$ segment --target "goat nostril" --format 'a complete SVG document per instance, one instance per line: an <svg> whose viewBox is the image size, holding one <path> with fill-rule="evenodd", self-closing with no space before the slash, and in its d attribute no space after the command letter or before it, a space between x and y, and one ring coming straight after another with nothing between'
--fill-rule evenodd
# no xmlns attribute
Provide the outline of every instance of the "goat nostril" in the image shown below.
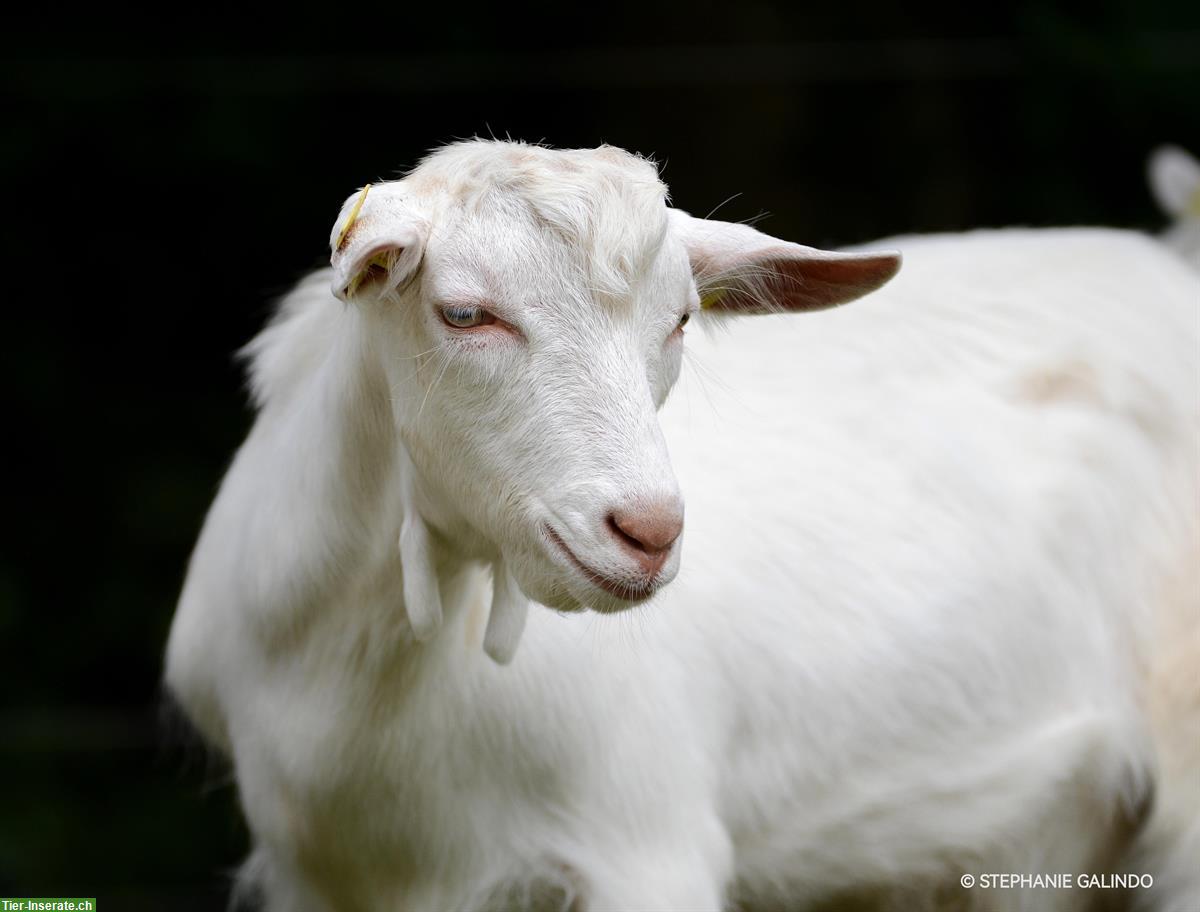
<svg viewBox="0 0 1200 912"><path fill-rule="evenodd" d="M609 514L606 520L606 523L609 529L616 538L632 548L641 551L645 550L643 544L637 539L623 530L615 514Z"/></svg>
<svg viewBox="0 0 1200 912"><path fill-rule="evenodd" d="M615 511L607 517L607 525L616 537L631 548L647 555L660 555L669 550L682 532L682 514L678 509L670 508L646 511Z"/></svg>

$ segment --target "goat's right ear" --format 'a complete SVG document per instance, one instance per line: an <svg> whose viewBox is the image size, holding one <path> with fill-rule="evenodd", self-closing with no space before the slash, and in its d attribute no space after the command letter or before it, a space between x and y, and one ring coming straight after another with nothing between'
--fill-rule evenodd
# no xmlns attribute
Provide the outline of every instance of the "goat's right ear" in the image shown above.
<svg viewBox="0 0 1200 912"><path fill-rule="evenodd" d="M898 251L843 252L822 250L779 240L748 226L692 217L680 209L667 209L674 234L685 244L703 309L731 313L754 314L819 310L840 305L869 293L889 281L900 269L901 257Z"/></svg>
<svg viewBox="0 0 1200 912"><path fill-rule="evenodd" d="M423 256L429 225L405 203L399 184L368 185L345 201L331 236L331 263L333 270L333 294L344 302L365 294L379 296L398 289L415 274Z"/></svg>

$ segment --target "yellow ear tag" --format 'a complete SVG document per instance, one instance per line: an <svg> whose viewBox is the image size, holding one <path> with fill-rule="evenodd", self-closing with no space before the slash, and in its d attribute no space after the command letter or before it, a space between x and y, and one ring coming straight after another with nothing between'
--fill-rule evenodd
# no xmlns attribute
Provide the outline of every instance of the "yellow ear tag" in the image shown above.
<svg viewBox="0 0 1200 912"><path fill-rule="evenodd" d="M725 295L725 290L715 290L705 294L701 299L700 306L700 310L710 309L716 306Z"/></svg>
<svg viewBox="0 0 1200 912"><path fill-rule="evenodd" d="M341 250L347 236L355 223L365 201L371 185L368 183L363 188L337 238L335 246L335 250Z"/></svg>

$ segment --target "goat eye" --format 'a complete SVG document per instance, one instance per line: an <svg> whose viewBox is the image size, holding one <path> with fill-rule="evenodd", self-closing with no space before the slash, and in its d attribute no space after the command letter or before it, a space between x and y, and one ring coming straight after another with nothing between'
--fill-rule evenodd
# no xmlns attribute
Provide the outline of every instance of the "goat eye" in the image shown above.
<svg viewBox="0 0 1200 912"><path fill-rule="evenodd" d="M682 329L688 322L690 318L690 312L685 312L680 318L678 324L678 328Z"/></svg>
<svg viewBox="0 0 1200 912"><path fill-rule="evenodd" d="M482 307L467 305L445 305L440 308L441 317L446 324L457 329L466 329L490 324L495 322L495 317Z"/></svg>

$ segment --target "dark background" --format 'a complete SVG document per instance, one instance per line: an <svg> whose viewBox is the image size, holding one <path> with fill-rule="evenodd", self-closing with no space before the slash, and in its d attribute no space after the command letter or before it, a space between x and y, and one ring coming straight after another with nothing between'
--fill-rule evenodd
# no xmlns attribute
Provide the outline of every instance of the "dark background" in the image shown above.
<svg viewBox="0 0 1200 912"><path fill-rule="evenodd" d="M104 909L220 909L227 875L248 846L227 774L158 719L160 656L189 551L223 470L251 420L231 353L259 328L274 297L325 257L328 234L343 198L364 182L390 177L445 140L492 133L571 147L609 142L656 157L678 205L703 215L727 200L718 215L733 221L771 212L764 230L815 246L851 243L894 232L999 225L1103 224L1156 230L1162 225L1142 178L1146 153L1166 140L1200 151L1200 5L1194 0L1112 0L1069 6L1019 0L986 8L859 1L838 4L768 3L517 8L506 6L327 10L320 19L242 9L223 14L161 9L162 21L125 22L53 8L0 36L6 321L3 366L7 501L0 581L0 895L97 895Z"/></svg>

